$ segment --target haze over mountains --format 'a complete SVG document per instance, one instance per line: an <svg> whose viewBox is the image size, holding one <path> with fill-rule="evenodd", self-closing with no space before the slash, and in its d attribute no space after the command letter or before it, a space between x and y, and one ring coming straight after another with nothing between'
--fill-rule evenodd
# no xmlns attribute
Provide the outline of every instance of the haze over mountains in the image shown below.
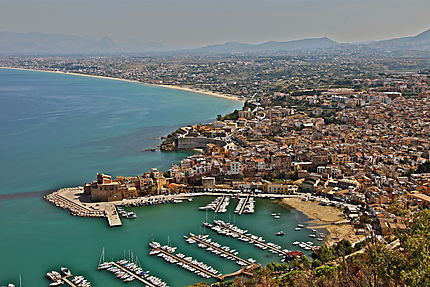
<svg viewBox="0 0 430 287"><path fill-rule="evenodd" d="M171 52L217 54L236 53L252 53L281 52L318 49L345 48L351 48L372 49L388 51L408 51L412 50L430 52L430 29L415 36L398 38L367 43L340 43L325 37L282 42L270 41L259 44L251 44L235 42L229 42L222 44L210 45L198 48L190 49L177 49L164 46L158 43L152 42L143 43L138 41L132 41L125 43L116 43L106 36L100 39L91 39L79 36L58 34L47 34L35 32L29 33L22 33L0 32L0 54L5 55L39 55L96 54L131 54L162 53Z"/></svg>

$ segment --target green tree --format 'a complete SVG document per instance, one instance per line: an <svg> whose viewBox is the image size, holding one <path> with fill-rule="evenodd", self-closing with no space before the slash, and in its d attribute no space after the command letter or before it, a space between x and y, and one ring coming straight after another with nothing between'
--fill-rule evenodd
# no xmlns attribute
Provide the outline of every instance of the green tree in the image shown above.
<svg viewBox="0 0 430 287"><path fill-rule="evenodd" d="M407 234L400 236L401 244L407 256L406 267L401 272L402 280L409 286L430 286L430 210L422 210L413 216L413 222Z"/></svg>

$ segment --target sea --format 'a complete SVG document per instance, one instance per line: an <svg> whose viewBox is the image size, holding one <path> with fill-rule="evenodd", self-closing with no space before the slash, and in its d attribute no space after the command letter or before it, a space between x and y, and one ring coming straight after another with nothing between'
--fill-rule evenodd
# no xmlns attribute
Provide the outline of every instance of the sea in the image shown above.
<svg viewBox="0 0 430 287"><path fill-rule="evenodd" d="M105 219L75 217L43 200L43 195L58 188L78 186L95 178L97 171L112 175L136 176L155 167L163 171L192 153L174 152L144 151L159 146L161 138L182 126L213 121L218 114L225 114L242 107L242 103L233 100L184 91L129 82L65 74L6 69L0 69L0 287L9 283L18 284L18 277L22 277L22 286L39 287L50 285L45 273L67 265L74 275L82 275L96 286L142 286L140 282L123 283L108 271L96 271L103 247L106 260L117 260L132 255L138 259L143 268L172 286L185 286L200 282L213 283L213 279L204 279L158 257L149 256L149 241L155 240L178 247L177 251L207 263L225 275L240 269L239 265L185 242L183 235L205 233L214 240L238 250L240 258L253 258L263 265L280 260L278 256L236 239L224 237L202 227L203 220L221 219L232 222L254 234L261 236L288 249L294 249L293 241L313 241L308 230L295 231L296 224L306 222L306 216L294 209L282 206L275 201L257 200L255 214L239 215L233 213L237 199L232 200L225 214L206 213L197 209L215 199L211 197L197 198L191 202L134 208L128 208L137 214L137 219L123 219L123 227L109 228ZM281 212L280 219L273 219L272 212ZM282 238L275 235L280 229L286 233Z"/></svg>

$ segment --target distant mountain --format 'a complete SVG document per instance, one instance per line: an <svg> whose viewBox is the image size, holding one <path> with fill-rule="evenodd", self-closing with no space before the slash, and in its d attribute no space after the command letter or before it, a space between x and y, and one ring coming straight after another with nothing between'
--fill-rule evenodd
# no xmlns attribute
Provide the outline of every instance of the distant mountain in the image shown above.
<svg viewBox="0 0 430 287"><path fill-rule="evenodd" d="M104 54L127 53L140 53L167 50L162 45L154 42L147 43L133 42L122 44L117 44L108 37L104 37L100 39L91 39L79 36L56 34L48 34L35 32L27 33L22 33L0 32L0 54L6 54L21 55L25 54L32 55L49 55L72 54Z"/></svg>
<svg viewBox="0 0 430 287"><path fill-rule="evenodd" d="M314 38L299 40L282 42L270 41L259 44L252 44L233 42L228 42L224 44L211 45L191 50L191 51L196 52L223 53L248 52L277 52L298 50L315 49L322 49L334 47L340 44L328 38L324 37L325 38Z"/></svg>
<svg viewBox="0 0 430 287"><path fill-rule="evenodd" d="M208 54L249 53L267 53L276 52L303 51L336 48L342 49L346 48L351 49L375 49L383 52L404 51L419 51L430 52L430 29L415 36L409 37L398 38L387 40L354 44L344 43L339 43L326 37L320 38L313 38L284 42L270 41L259 44L252 44L236 42L229 42L222 44L211 45L198 48L177 50L163 46L162 44L151 42L144 43L137 41L129 41L125 43L116 43L106 36L100 39L91 39L79 36L57 34L31 33L20 33L0 32L0 55L44 55L91 54L110 54L131 53L135 54L150 53L163 53Z"/></svg>
<svg viewBox="0 0 430 287"><path fill-rule="evenodd" d="M430 51L430 29L415 36L408 37L396 38L388 40L379 41L367 44L366 45L367 47L393 51L413 50L424 51Z"/></svg>

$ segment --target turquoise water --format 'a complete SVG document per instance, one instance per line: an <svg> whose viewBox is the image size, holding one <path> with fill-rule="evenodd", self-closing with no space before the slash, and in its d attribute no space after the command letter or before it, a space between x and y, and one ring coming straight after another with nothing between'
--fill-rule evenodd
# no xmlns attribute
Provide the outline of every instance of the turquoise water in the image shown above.
<svg viewBox="0 0 430 287"><path fill-rule="evenodd" d="M76 186L95 177L96 172L101 171L114 175L135 175L154 167L166 170L171 164L185 157L187 153L141 152L146 148L154 147L160 143L158 138L183 125L211 120L218 114L224 114L240 107L240 103L220 98L133 83L60 74L0 69L0 285L16 281L21 273L24 286L49 286L45 273L63 266L69 266L73 273L85 275L96 286L120 286L124 284L105 271L100 273L96 269L102 247L106 248L106 257L118 259L125 250L133 250L144 267L150 270L172 286L182 286L202 281L202 279L158 258L148 256L148 243L153 236L160 241L167 242L167 238L183 252L208 263L225 274L237 270L239 266L187 244L182 237L189 232L199 233L199 225L206 216L197 207L209 202L212 198L201 198L183 204L136 208L138 219L126 221L121 228L108 228L106 220L73 217L66 212L42 200L42 194L48 190L66 186ZM308 240L308 231L293 231L296 224L305 220L302 214L294 210L286 209L274 203L258 200L255 215L230 216L232 221L251 231L288 248L292 248L291 243L297 239ZM244 258L252 257L265 264L277 258L248 244L223 237L209 231L210 235L216 240L236 248ZM218 217L228 220L228 214L232 214L237 201L232 200L228 213ZM281 220L274 220L269 213L282 212ZM274 235L278 230L284 230L287 235L281 238ZM135 281L128 286L140 286Z"/></svg>

